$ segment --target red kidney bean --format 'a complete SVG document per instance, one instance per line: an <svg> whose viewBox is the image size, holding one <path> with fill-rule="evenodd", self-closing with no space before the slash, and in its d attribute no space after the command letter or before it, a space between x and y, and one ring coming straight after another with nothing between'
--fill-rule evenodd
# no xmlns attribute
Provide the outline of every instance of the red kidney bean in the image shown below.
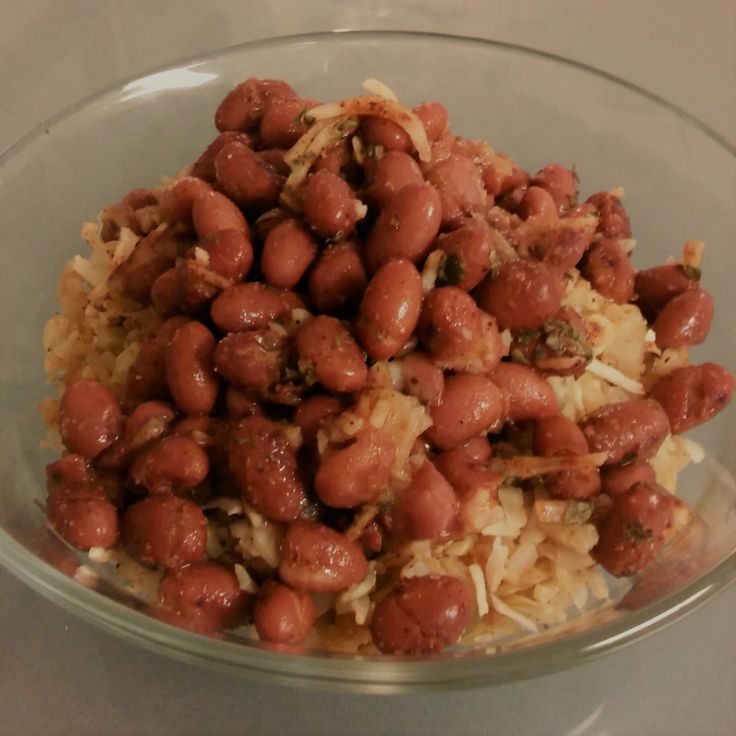
<svg viewBox="0 0 736 736"><path fill-rule="evenodd" d="M261 80L253 78L249 78L229 92L219 105L215 114L215 125L219 131L239 131L251 129L256 126L262 117L270 101L277 98L287 98L296 96L294 90L285 82L278 80Z"/></svg>
<svg viewBox="0 0 736 736"><path fill-rule="evenodd" d="M193 439L183 436L170 436L163 438L139 455L133 463L129 476L132 483L137 486L144 486L151 494L162 493L176 493L194 488L205 480L209 471L209 462L207 454Z"/></svg>
<svg viewBox="0 0 736 736"><path fill-rule="evenodd" d="M141 209L145 207L156 205L158 201L157 195L150 188L135 188L127 193L123 198L121 204L135 210Z"/></svg>
<svg viewBox="0 0 736 736"><path fill-rule="evenodd" d="M550 229L546 232L535 235L535 242L533 246L534 255L540 259L548 268L559 275L563 275L571 268L576 266L583 257L590 244L590 237L576 228L564 226Z"/></svg>
<svg viewBox="0 0 736 736"><path fill-rule="evenodd" d="M111 285L131 298L143 304L150 303L152 287L157 278L163 273L173 266L178 253L180 243L176 235L165 226L161 226L147 235L137 243L129 258L114 271L110 279Z"/></svg>
<svg viewBox="0 0 736 736"><path fill-rule="evenodd" d="M226 393L226 406L228 416L236 419L254 415L258 415L263 414L259 400L252 393L233 384L227 386Z"/></svg>
<svg viewBox="0 0 736 736"><path fill-rule="evenodd" d="M346 139L342 139L324 150L316 159L312 167L313 171L327 170L335 174L340 174L343 169L354 169L356 164L354 163L352 146Z"/></svg>
<svg viewBox="0 0 736 736"><path fill-rule="evenodd" d="M541 169L531 181L533 186L542 188L551 195L559 212L563 214L575 204L577 196L576 178L574 172L558 164L549 164Z"/></svg>
<svg viewBox="0 0 736 736"><path fill-rule="evenodd" d="M202 561L167 573L159 583L159 598L163 608L179 618L184 627L196 630L213 632L236 627L244 621L250 602L250 595L240 589L238 580L234 572L220 564L208 561Z"/></svg>
<svg viewBox="0 0 736 736"><path fill-rule="evenodd" d="M590 196L586 202L594 207L599 219L598 230L604 237L614 239L630 238L632 233L629 218L619 198L608 192L599 192Z"/></svg>
<svg viewBox="0 0 736 736"><path fill-rule="evenodd" d="M307 131L308 125L303 119L303 113L311 107L315 107L318 103L313 100L296 97L277 97L268 105L260 122L260 143L263 148L277 148L288 149Z"/></svg>
<svg viewBox="0 0 736 736"><path fill-rule="evenodd" d="M160 494L147 497L129 507L122 518L121 536L124 547L131 556L143 564L150 566L162 566L171 570L197 561L206 553L207 525L205 516L198 506L190 501L166 494Z"/></svg>
<svg viewBox="0 0 736 736"><path fill-rule="evenodd" d="M673 263L638 271L635 277L635 291L637 295L637 304L649 322L653 321L665 305L673 298L691 289L697 289L700 276L700 270Z"/></svg>
<svg viewBox="0 0 736 736"><path fill-rule="evenodd" d="M200 322L190 321L178 329L171 340L166 353L166 376L170 392L178 408L187 415L205 415L211 412L216 401L219 389L219 383L213 367L213 353L215 349L215 339L211 332Z"/></svg>
<svg viewBox="0 0 736 736"><path fill-rule="evenodd" d="M214 352L214 363L216 371L226 380L261 393L267 393L270 387L279 382L286 363L285 346L284 338L270 329L231 334L220 340Z"/></svg>
<svg viewBox="0 0 736 736"><path fill-rule="evenodd" d="M211 142L193 165L191 172L192 176L213 184L216 178L215 163L215 159L224 146L233 141L237 141L247 146L252 147L252 139L245 133L233 131L226 131L221 133Z"/></svg>
<svg viewBox="0 0 736 736"><path fill-rule="evenodd" d="M439 539L448 535L450 531L458 510L458 503L451 485L429 460L426 460L412 478L408 486L397 493L395 502L390 512L392 534L399 539Z"/></svg>
<svg viewBox="0 0 736 736"><path fill-rule="evenodd" d="M713 300L709 292L699 288L688 290L674 297L666 303L656 318L652 326L655 332L657 345L662 349L677 348L685 346L703 344L709 332L712 322L714 310Z"/></svg>
<svg viewBox="0 0 736 736"><path fill-rule="evenodd" d="M579 424L586 438L591 452L607 452L608 456L603 465L616 465L631 459L645 460L653 456L663 441L670 428L667 415L658 402L650 399L634 399L606 405L586 416Z"/></svg>
<svg viewBox="0 0 736 736"><path fill-rule="evenodd" d="M116 398L108 388L99 382L83 379L78 379L67 386L60 403L59 426L62 440L69 451L92 459L116 441L121 433L122 421L120 407Z"/></svg>
<svg viewBox="0 0 736 736"><path fill-rule="evenodd" d="M125 393L126 401L136 403L150 399L165 398L169 395L168 386L166 378L166 356L169 344L177 330L187 322L186 317L172 317L146 335L142 341L139 352L131 367L126 382Z"/></svg>
<svg viewBox="0 0 736 736"><path fill-rule="evenodd" d="M367 571L367 563L361 548L355 543L348 540L339 532L316 522L300 520L289 525L281 548L281 559L278 569L281 579L292 588L317 592L337 592L363 580Z"/></svg>
<svg viewBox="0 0 736 736"><path fill-rule="evenodd" d="M335 318L324 315L319 315L308 321L298 331L296 341L300 369L308 375L313 372L316 380L327 390L337 392L352 392L360 390L366 383L368 376L368 370L360 348L340 322Z"/></svg>
<svg viewBox="0 0 736 736"><path fill-rule="evenodd" d="M351 234L355 228L358 217L356 209L358 202L353 191L345 180L339 175L324 169L309 176L301 191L305 219L316 234L321 237L339 240Z"/></svg>
<svg viewBox="0 0 736 736"><path fill-rule="evenodd" d="M415 330L419 318L423 295L421 278L417 270L410 261L403 259L390 261L380 268L368 284L360 304L356 327L359 339L370 357L375 360L384 360L396 354Z"/></svg>
<svg viewBox="0 0 736 736"><path fill-rule="evenodd" d="M728 370L714 363L709 362L698 365L692 365L676 369L656 383L649 395L660 404L669 418L672 433L676 434L684 432L708 421L726 407L731 400L734 390L734 377Z"/></svg>
<svg viewBox="0 0 736 736"><path fill-rule="evenodd" d="M229 445L229 467L243 495L244 500L270 519L283 522L297 519L306 503L306 490L300 475L295 449L284 435L284 426L260 416L251 416L241 420L233 429Z"/></svg>
<svg viewBox="0 0 736 736"><path fill-rule="evenodd" d="M162 221L170 223L179 223L192 224L192 212L195 200L212 192L212 187L207 183L193 176L180 178L162 191L159 197L159 210Z"/></svg>
<svg viewBox="0 0 736 736"><path fill-rule="evenodd" d="M378 117L368 116L361 119L361 136L368 145L381 146L387 151L411 152L413 145L410 138L403 128L394 122Z"/></svg>
<svg viewBox="0 0 736 736"><path fill-rule="evenodd" d="M492 447L486 436L478 436L472 438L462 445L451 452L456 452L462 454L472 461L479 463L486 461L492 456Z"/></svg>
<svg viewBox="0 0 736 736"><path fill-rule="evenodd" d="M504 399L501 391L488 377L472 374L456 374L446 378L444 391L441 400L437 405L430 407L430 414L434 425L427 430L426 435L430 442L439 449L448 449L461 445L473 437L500 423L504 414Z"/></svg>
<svg viewBox="0 0 736 736"><path fill-rule="evenodd" d="M443 227L456 227L462 223L463 219L477 212L482 212L486 207L487 202L485 189L479 170L470 158L456 154L451 155L433 166L427 173L427 181L435 187L439 194L441 205L441 223Z"/></svg>
<svg viewBox="0 0 736 736"><path fill-rule="evenodd" d="M407 259L416 263L426 254L439 230L441 219L441 201L438 192L429 184L405 186L388 200L367 236L365 253L370 271L375 271L393 259Z"/></svg>
<svg viewBox="0 0 736 736"><path fill-rule="evenodd" d="M413 111L422 122L429 141L434 142L447 132L449 125L449 115L446 107L438 102L428 101L414 107Z"/></svg>
<svg viewBox="0 0 736 736"><path fill-rule="evenodd" d="M469 622L473 608L473 600L469 587L457 578L449 576L426 576L403 580L384 598L376 606L371 623L371 636L376 647L384 654L420 654L437 653L457 640Z"/></svg>
<svg viewBox="0 0 736 736"><path fill-rule="evenodd" d="M338 399L325 395L317 395L303 400L294 413L293 422L300 427L304 441L307 445L312 445L316 440L318 431L332 418L340 414L344 408Z"/></svg>
<svg viewBox="0 0 736 736"><path fill-rule="evenodd" d="M337 244L324 249L319 254L311 270L308 283L309 297L316 308L322 312L337 312L355 307L359 302L368 282L366 272L355 244L346 242Z"/></svg>
<svg viewBox="0 0 736 736"><path fill-rule="evenodd" d="M450 483L462 502L471 500L479 494L485 494L489 503L495 500L502 478L484 463L487 457L481 459L473 456L473 449L469 450L467 444L460 447L444 451L435 456L434 461L437 468ZM483 437L473 439L482 439L487 445L487 440Z"/></svg>
<svg viewBox="0 0 736 736"><path fill-rule="evenodd" d="M541 263L520 259L505 262L500 268L495 278L487 278L478 289L477 300L480 307L495 317L502 328L519 329L535 329L554 316L561 307L562 293L559 282L554 273Z"/></svg>
<svg viewBox="0 0 736 736"><path fill-rule="evenodd" d="M215 159L216 181L226 195L236 203L247 208L258 209L267 209L277 204L283 181L269 165L257 154L253 150L239 142L235 141L225 145Z"/></svg>
<svg viewBox="0 0 736 736"><path fill-rule="evenodd" d="M370 429L361 433L354 442L323 457L315 477L315 490L320 500L326 505L337 508L352 508L372 500L387 487L391 468L395 459L396 451L394 442L383 433Z"/></svg>
<svg viewBox="0 0 736 736"><path fill-rule="evenodd" d="M195 199L192 211L192 218L195 230L199 238L203 239L214 235L221 230L231 229L241 231L247 235L249 231L248 223L238 207L230 199L220 192L212 191Z"/></svg>
<svg viewBox="0 0 736 736"><path fill-rule="evenodd" d="M635 272L629 258L616 240L603 239L593 244L588 250L582 268L583 275L590 281L593 288L606 297L620 304L630 301L634 294L634 282Z"/></svg>
<svg viewBox="0 0 736 736"><path fill-rule="evenodd" d="M593 553L597 561L610 573L617 576L631 575L642 570L653 561L664 543L665 534L672 524L675 503L672 497L664 488L653 482L639 483L622 495L614 496L612 505L599 527L599 539Z"/></svg>
<svg viewBox="0 0 736 736"><path fill-rule="evenodd" d="M279 207L277 207L266 211L257 218L253 225L253 234L257 242L263 243L268 235L274 227L285 220L293 218L293 214Z"/></svg>
<svg viewBox="0 0 736 736"><path fill-rule="evenodd" d="M474 289L483 279L490 270L491 264L491 255L494 249L494 243L491 231L486 227L472 221L458 229L437 238L436 246L445 253L445 258L441 266L438 276L438 285L456 286L466 291Z"/></svg>
<svg viewBox="0 0 736 736"><path fill-rule="evenodd" d="M72 483L64 483L55 488L50 494L47 500L47 513L49 522L62 538L74 547L86 551L92 547L110 548L116 545L119 537L117 511L115 507L100 488Z"/></svg>
<svg viewBox="0 0 736 736"><path fill-rule="evenodd" d="M47 465L45 469L47 491L51 492L56 486L66 483L73 485L80 485L89 484L92 478L88 464L87 458L75 453L67 453L54 462Z"/></svg>
<svg viewBox="0 0 736 736"><path fill-rule="evenodd" d="M502 159L508 163L510 169L510 173L503 172L500 162L496 167L492 164L486 164L483 168L483 179L485 188L490 195L497 198L507 195L513 191L520 191L522 196L528 185L530 177L528 173L507 157L496 153L496 157Z"/></svg>
<svg viewBox="0 0 736 736"><path fill-rule="evenodd" d="M525 191L518 208L518 213L521 218L525 220L532 218L549 219L556 219L558 216L558 207L553 197L547 190L537 186L531 186Z"/></svg>
<svg viewBox="0 0 736 736"><path fill-rule="evenodd" d="M211 270L232 281L241 281L249 271L253 261L253 250L248 236L242 232L235 230L222 230L217 233L200 241L196 247L207 253L208 259L207 267ZM189 258L196 258L194 248L188 254Z"/></svg>
<svg viewBox="0 0 736 736"><path fill-rule="evenodd" d="M588 444L582 431L573 421L561 416L545 417L536 422L533 441L535 454L547 457L558 456L574 456L588 453ZM553 498L574 499L585 499L599 494L601 490L601 479L597 467L585 470L568 470L546 474L545 479L546 490Z"/></svg>
<svg viewBox="0 0 736 736"><path fill-rule="evenodd" d="M275 226L266 238L261 256L261 269L267 282L277 287L292 288L299 282L304 275L317 254L317 245L313 237L297 220L287 219Z"/></svg>
<svg viewBox="0 0 736 736"><path fill-rule="evenodd" d="M151 301L156 310L164 317L170 317L175 315L180 312L183 306L183 300L180 277L181 273L181 269L175 266L162 273L152 285L150 295Z"/></svg>
<svg viewBox="0 0 736 736"><path fill-rule="evenodd" d="M424 301L417 332L432 358L440 367L473 373L485 373L500 362L503 349L499 333L494 321L483 314L469 294L458 287L440 287L432 290Z"/></svg>
<svg viewBox="0 0 736 736"><path fill-rule="evenodd" d="M607 468L601 474L601 483L602 491L610 496L618 496L626 493L638 483L652 483L656 482L655 472L649 464L641 460L634 460L623 465Z"/></svg>
<svg viewBox="0 0 736 736"><path fill-rule="evenodd" d="M271 148L273 149L261 150L256 153L266 165L272 168L275 173L285 178L289 176L291 169L284 159L286 150L279 148Z"/></svg>
<svg viewBox="0 0 736 736"><path fill-rule="evenodd" d="M424 180L421 170L415 160L409 155L400 151L387 151L371 168L368 178L369 184L364 192L366 200L375 207L381 208L385 206L394 194L407 186L423 184Z"/></svg>
<svg viewBox="0 0 736 736"><path fill-rule="evenodd" d="M415 350L401 359L402 382L403 392L415 397L424 404L433 404L439 401L444 390L445 381L442 369L436 366L426 354Z"/></svg>
<svg viewBox="0 0 736 736"><path fill-rule="evenodd" d="M505 407L505 420L513 422L528 420L533 420L556 415L559 411L554 391L551 385L544 377L529 367L515 363L503 362L497 365L490 374L490 378L503 394Z"/></svg>
<svg viewBox="0 0 736 736"><path fill-rule="evenodd" d="M315 606L309 594L293 590L287 586L269 580L262 586L255 606L254 617L254 624L261 640L280 644L293 645L301 643L310 633L316 617Z"/></svg>
<svg viewBox="0 0 736 736"><path fill-rule="evenodd" d="M124 422L120 438L97 458L96 464L98 468L119 470L126 467L132 456L145 445L160 438L166 431L176 416L175 412L169 404L159 401L148 401L137 406Z"/></svg>
<svg viewBox="0 0 736 736"><path fill-rule="evenodd" d="M290 314L293 309L302 308L304 305L300 298L292 292L274 288L258 282L249 282L227 288L213 301L211 308L211 317L216 326L224 332L241 332L266 328L272 322L277 322Z"/></svg>

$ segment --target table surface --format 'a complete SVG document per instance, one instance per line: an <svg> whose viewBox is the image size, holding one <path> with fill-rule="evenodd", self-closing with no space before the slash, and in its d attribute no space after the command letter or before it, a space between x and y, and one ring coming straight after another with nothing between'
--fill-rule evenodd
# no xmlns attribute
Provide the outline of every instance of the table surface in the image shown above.
<svg viewBox="0 0 736 736"><path fill-rule="evenodd" d="M736 585L686 619L634 647L572 670L521 683L465 692L386 698L318 693L257 685L180 664L127 644L62 611L0 570L0 734L350 734L563 734L567 736L630 734L732 735L736 733ZM575 0L516 0L513 4L489 0L379 0L373 2L274 0L265 4L247 0L204 3L198 0L64 0L0 0L0 150L38 122L102 87L168 61L255 38L336 28L426 30L481 36L538 48L582 61L639 84L691 112L733 142L736 135L736 6L734 0L631 0L579 2Z"/></svg>

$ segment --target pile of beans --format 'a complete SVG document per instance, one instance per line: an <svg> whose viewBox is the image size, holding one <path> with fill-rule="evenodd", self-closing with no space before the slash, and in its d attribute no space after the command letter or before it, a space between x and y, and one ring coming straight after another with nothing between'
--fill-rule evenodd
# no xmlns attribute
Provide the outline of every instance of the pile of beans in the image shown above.
<svg viewBox="0 0 736 736"><path fill-rule="evenodd" d="M618 303L633 302L642 309L662 349L701 344L710 329L714 305L696 270L675 263L636 272L622 243L632 236L628 216L616 195L600 191L579 204L575 172L551 163L532 176L508 158L449 132L447 110L435 101L414 107L432 149L431 161L420 161L405 129L385 118L362 116L356 131L323 150L288 206L281 194L290 169L283 155L309 128L305 111L317 105L281 81L248 79L225 96L214 117L219 133L184 176L161 190L134 190L103 214L101 235L113 241L125 226L142 236L133 253L110 278L112 291L152 307L157 317L143 340L120 398L99 382L79 378L70 381L60 403L60 430L66 453L47 468L49 522L68 543L80 549L121 545L136 561L163 570L158 617L206 633L252 621L264 641L293 646L308 637L317 615L311 593L337 593L364 579L368 561L411 539L446 540L463 533L480 491L492 502L501 479L489 462L497 451L550 457L608 453L603 467L551 472L542 480L553 499L599 499L597 560L614 575L637 573L654 558L672 521L673 502L648 463L668 433L684 432L710 419L730 401L734 383L731 373L712 362L676 369L654 386L648 396L605 406L576 424L560 415L548 375L581 375L591 357L585 322L561 301L570 269L576 267L601 295ZM375 604L370 624L373 643L383 653L433 653L457 641L476 609L469 583L454 577L431 575L401 581ZM389 360L400 374L399 389L425 407L433 423L415 445L423 461L403 486L391 485L396 446L379 428L363 430L351 443L325 450L317 438L371 385L370 367ZM232 568L241 559L229 548L216 561L207 556L207 520L201 506L212 496L234 495L284 530L277 569L250 568L259 594L244 593ZM345 533L365 505L380 502L380 512L355 539ZM427 289L425 260L436 251L437 274Z"/></svg>

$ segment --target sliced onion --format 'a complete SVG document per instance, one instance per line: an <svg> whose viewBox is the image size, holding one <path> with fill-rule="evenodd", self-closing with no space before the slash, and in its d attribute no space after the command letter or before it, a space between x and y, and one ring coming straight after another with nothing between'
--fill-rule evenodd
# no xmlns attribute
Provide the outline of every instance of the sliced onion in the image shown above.
<svg viewBox="0 0 736 736"><path fill-rule="evenodd" d="M604 380L613 385L617 386L634 395L644 395L645 391L643 386L640 382L633 379L613 367L594 358L586 365L586 371Z"/></svg>
<svg viewBox="0 0 736 736"><path fill-rule="evenodd" d="M371 78L366 80L362 83L362 87L370 94L394 101L398 101L398 98L394 91L384 83L376 79Z"/></svg>
<svg viewBox="0 0 736 736"><path fill-rule="evenodd" d="M491 469L505 477L528 478L549 473L570 470L585 470L602 465L607 457L607 453L601 452L581 455L545 457L531 456L519 456L506 459L500 458L491 458L490 463Z"/></svg>

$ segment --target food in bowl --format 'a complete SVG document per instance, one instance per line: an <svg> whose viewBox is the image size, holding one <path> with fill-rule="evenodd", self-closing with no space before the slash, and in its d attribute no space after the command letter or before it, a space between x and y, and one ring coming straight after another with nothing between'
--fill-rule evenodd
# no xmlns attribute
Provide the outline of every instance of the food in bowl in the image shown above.
<svg viewBox="0 0 736 736"><path fill-rule="evenodd" d="M690 366L687 348L705 341L713 315L712 298L700 285L701 243L689 241L681 260L637 272L630 261L634 241L619 190L595 193L580 204L576 172L554 163L532 176L490 145L450 133L447 109L435 101L404 108L385 85L370 79L366 95L324 105L301 97L284 81L248 79L228 94L214 115L219 134L194 163L158 187L132 190L82 229L92 256L72 258L63 271L58 293L61 310L45 327L46 371L64 389L60 401L48 399L42 409L65 451L47 470L49 524L65 541L130 579L154 616L204 634L240 627L268 643L358 653L429 654L455 644L489 643L517 630L539 631L608 596L605 576L638 574L683 528L700 522L674 492L678 471L704 453L681 433L710 419L731 401L734 377L713 362Z"/></svg>

